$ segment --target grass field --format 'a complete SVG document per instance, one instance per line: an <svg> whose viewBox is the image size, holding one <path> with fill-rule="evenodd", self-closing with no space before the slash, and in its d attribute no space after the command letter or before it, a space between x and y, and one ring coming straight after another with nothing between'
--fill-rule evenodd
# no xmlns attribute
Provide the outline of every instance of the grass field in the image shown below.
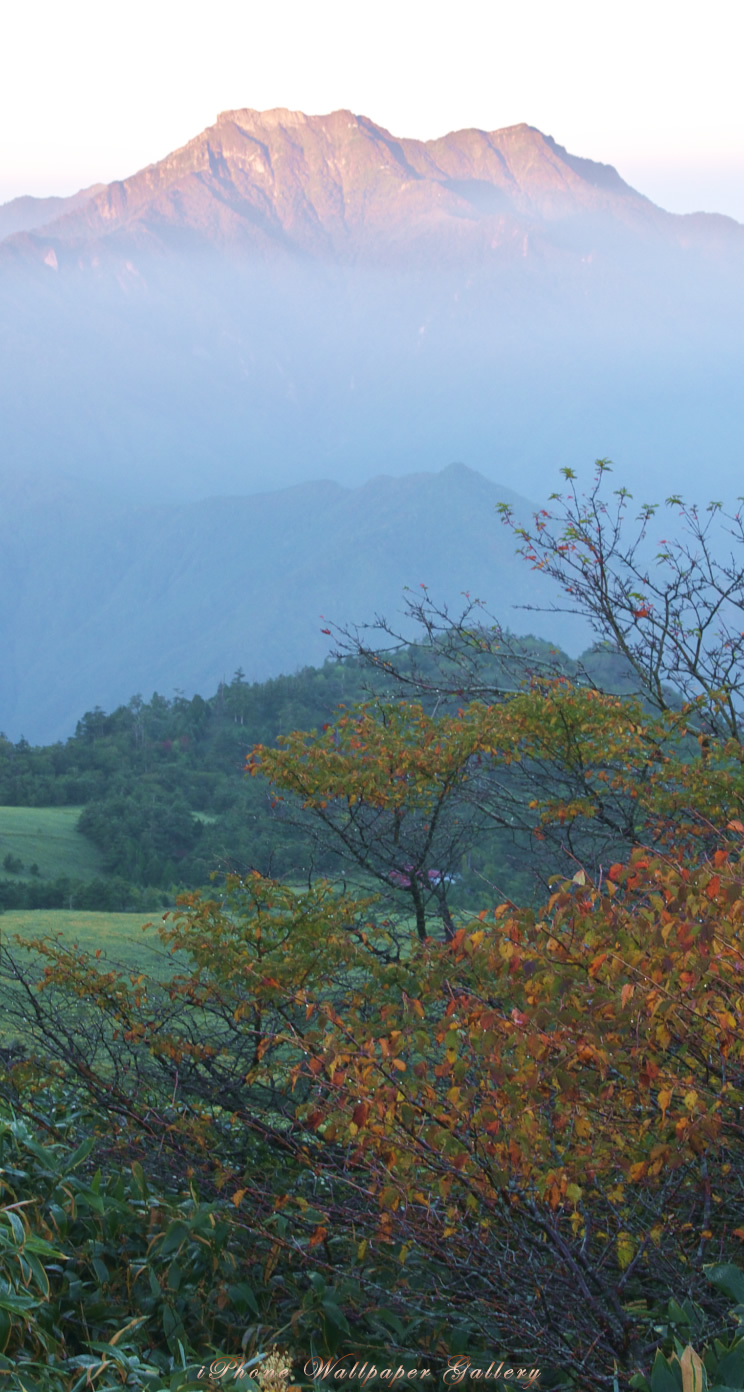
<svg viewBox="0 0 744 1392"><path fill-rule="evenodd" d="M101 965L104 961L153 976L164 976L174 969L174 959L163 947L156 931L161 918L157 915L132 914L69 910L43 909L8 911L0 916L0 932L7 945L16 933L25 938L35 938L43 936L58 936L68 945L76 945L89 952L101 951ZM150 921L153 926L143 933L143 925Z"/></svg>
<svg viewBox="0 0 744 1392"><path fill-rule="evenodd" d="M74 879L89 880L105 876L98 851L76 828L81 808L64 806L51 808L17 807L0 807L0 877L8 873L2 869L2 861L8 853L23 862L24 869L17 878L28 879L30 866L37 863L41 879L52 880L64 874Z"/></svg>
<svg viewBox="0 0 744 1392"><path fill-rule="evenodd" d="M152 979L165 979L186 966L184 959L166 952L156 932L161 918L155 913L150 920L145 915L50 909L29 911L7 911L0 916L0 937L20 962L27 956L12 939L17 934L28 940L44 936L57 936L70 946L76 945L91 954L100 949L101 956L96 965L103 970L118 967L133 975L143 974ZM7 1046L22 1033L22 1026L0 1009L0 1046ZM13 982L2 981L14 997L17 989ZM150 921L153 926L143 933L143 924Z"/></svg>

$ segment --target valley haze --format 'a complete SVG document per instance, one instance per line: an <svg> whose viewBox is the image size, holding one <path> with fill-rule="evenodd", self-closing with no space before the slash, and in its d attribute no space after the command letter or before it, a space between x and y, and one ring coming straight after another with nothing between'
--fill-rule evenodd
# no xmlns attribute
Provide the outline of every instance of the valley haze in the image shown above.
<svg viewBox="0 0 744 1392"><path fill-rule="evenodd" d="M401 587L426 581L433 595L452 601L464 588L480 596L505 625L524 631L540 628L513 608L538 585L494 515L495 502L514 494L541 502L559 486L562 465L587 473L598 454L615 459L617 480L647 502L677 491L702 502L740 492L742 370L744 366L744 226L724 216L668 214L630 187L612 167L580 158L530 125L458 131L428 142L398 138L362 115L230 110L182 149L124 180L61 199L20 198L0 208L0 396L4 530L0 608L4 656L0 687L0 727L42 741L67 735L85 708L124 702L135 690L210 689L240 665L253 680L324 657L318 614L346 623L401 608Z"/></svg>

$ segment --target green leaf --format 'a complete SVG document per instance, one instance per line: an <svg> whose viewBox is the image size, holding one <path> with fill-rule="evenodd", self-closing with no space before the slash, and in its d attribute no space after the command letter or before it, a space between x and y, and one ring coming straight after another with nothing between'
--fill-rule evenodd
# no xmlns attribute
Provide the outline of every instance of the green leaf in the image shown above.
<svg viewBox="0 0 744 1392"><path fill-rule="evenodd" d="M323 1317L325 1339L330 1352L335 1353L339 1345L342 1334L349 1334L349 1327L343 1312L333 1300L323 1299L321 1308Z"/></svg>
<svg viewBox="0 0 744 1392"><path fill-rule="evenodd" d="M241 1314L247 1309L257 1316L261 1313L252 1288L246 1282L238 1282L228 1287L228 1295L231 1302Z"/></svg>
<svg viewBox="0 0 744 1392"><path fill-rule="evenodd" d="M709 1282L725 1294L731 1297L738 1304L744 1304L744 1271L733 1263L717 1263L704 1266L704 1272Z"/></svg>
<svg viewBox="0 0 744 1392"><path fill-rule="evenodd" d="M48 1298L50 1291L48 1278L45 1270L38 1258L33 1253L26 1251L23 1260L35 1278L38 1287L44 1296Z"/></svg>
<svg viewBox="0 0 744 1392"><path fill-rule="evenodd" d="M5 1289L0 1288L0 1310L5 1309L12 1314L24 1315L28 1311L38 1308L41 1302L33 1297L25 1295Z"/></svg>
<svg viewBox="0 0 744 1392"><path fill-rule="evenodd" d="M16 1245L22 1247L25 1240L25 1230L22 1222L17 1213L13 1212L9 1210L5 1210L3 1215L7 1220L10 1225Z"/></svg>
<svg viewBox="0 0 744 1392"><path fill-rule="evenodd" d="M188 1236L188 1229L185 1223L180 1220L174 1220L170 1224L165 1233L160 1249L160 1255L165 1256L179 1249Z"/></svg>
<svg viewBox="0 0 744 1392"><path fill-rule="evenodd" d="M744 1340L739 1340L731 1350L719 1361L715 1375L718 1380L738 1388L744 1387Z"/></svg>
<svg viewBox="0 0 744 1392"><path fill-rule="evenodd" d="M165 1336L171 1350L173 1352L173 1346L176 1341L175 1337L180 1328L180 1322L174 1310L169 1306L164 1306L162 1313L162 1325Z"/></svg>
<svg viewBox="0 0 744 1392"><path fill-rule="evenodd" d="M132 1173L135 1184L140 1195L144 1199L147 1195L147 1185L142 1165L136 1160L132 1165Z"/></svg>
<svg viewBox="0 0 744 1392"><path fill-rule="evenodd" d="M678 1360L671 1367L660 1351L657 1351L651 1374L650 1385L650 1392L681 1392L682 1386L681 1372Z"/></svg>
<svg viewBox="0 0 744 1392"><path fill-rule="evenodd" d="M95 1137L89 1137L84 1140L70 1156L66 1158L66 1162L65 1166L68 1172L74 1169L86 1159L93 1149L95 1142Z"/></svg>

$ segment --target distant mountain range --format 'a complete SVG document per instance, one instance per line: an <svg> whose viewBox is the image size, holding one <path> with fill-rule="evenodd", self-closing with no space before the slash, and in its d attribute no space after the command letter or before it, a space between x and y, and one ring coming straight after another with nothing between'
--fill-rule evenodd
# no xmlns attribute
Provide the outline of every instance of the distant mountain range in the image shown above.
<svg viewBox="0 0 744 1392"><path fill-rule="evenodd" d="M217 498L174 506L129 507L68 482L48 480L5 486L4 544L0 556L0 727L9 736L43 743L70 735L82 713L98 705L110 710L136 693L211 692L241 665L248 680L257 680L323 661L333 647L324 631L333 623L370 622L380 613L397 622L404 607L404 585L420 596L421 583L459 614L465 589L485 602L504 626L518 632L537 631L577 651L589 636L569 620L526 613L515 605L551 602L542 579L515 555L514 536L500 524L494 505L503 499L525 514L529 504L463 466L454 465L438 474L378 478L352 490L328 481L250 497Z"/></svg>
<svg viewBox="0 0 744 1392"><path fill-rule="evenodd" d="M514 559L511 539L494 519L493 506L509 487L540 502L558 485L558 466L588 467L599 454L616 460L616 478L646 502L680 490L702 501L740 494L744 347L744 227L726 217L668 214L628 186L613 168L576 157L527 124L493 132L466 129L429 142L399 139L361 115L228 111L184 148L122 182L95 186L66 199L17 199L0 209L0 728L36 741L65 736L86 707L115 705L137 691L208 690L239 666L257 679L321 660L328 648L320 615L348 623L400 608L402 586L429 582L433 594L452 603L467 588L517 631L535 630L575 649L569 630L513 608L536 597L539 578Z"/></svg>
<svg viewBox="0 0 744 1392"><path fill-rule="evenodd" d="M717 492L738 488L741 377L744 364L744 227L724 216L667 214L628 186L613 168L574 156L527 124L493 132L466 129L427 143L395 137L368 119L343 110L320 118L287 111L229 111L182 149L127 179L61 200L18 199L0 209L0 412L5 459L11 470L61 471L160 501L264 489L326 476L354 484L378 474L441 468L455 457L537 496L553 484L557 465L614 456L627 482L671 492L714 472Z"/></svg>

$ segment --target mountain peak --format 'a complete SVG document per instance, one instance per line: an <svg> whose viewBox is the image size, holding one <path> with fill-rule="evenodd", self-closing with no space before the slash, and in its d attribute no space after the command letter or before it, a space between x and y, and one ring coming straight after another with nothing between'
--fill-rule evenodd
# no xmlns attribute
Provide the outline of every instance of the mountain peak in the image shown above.
<svg viewBox="0 0 744 1392"><path fill-rule="evenodd" d="M396 136L367 117L344 109L317 116L280 107L264 111L241 107L221 112L215 123L168 157L109 187L44 230L60 241L44 248L40 260L63 265L65 243L88 243L92 262L119 245L121 232L154 250L224 248L261 259L292 256L376 265L418 266L422 257L438 265L493 263L494 253L511 258L537 235L552 240L551 223L574 224L584 217L622 224L648 235L650 218L671 219L631 189L611 167L571 155L551 137L525 122L498 130L464 129L425 141Z"/></svg>
<svg viewBox="0 0 744 1392"><path fill-rule="evenodd" d="M242 127L251 128L258 125L262 125L270 129L282 126L287 127L306 125L309 120L317 120L322 118L309 118L305 113L281 107L261 111L257 109L245 108L229 109L218 114L216 125L220 126L228 123L234 123Z"/></svg>

